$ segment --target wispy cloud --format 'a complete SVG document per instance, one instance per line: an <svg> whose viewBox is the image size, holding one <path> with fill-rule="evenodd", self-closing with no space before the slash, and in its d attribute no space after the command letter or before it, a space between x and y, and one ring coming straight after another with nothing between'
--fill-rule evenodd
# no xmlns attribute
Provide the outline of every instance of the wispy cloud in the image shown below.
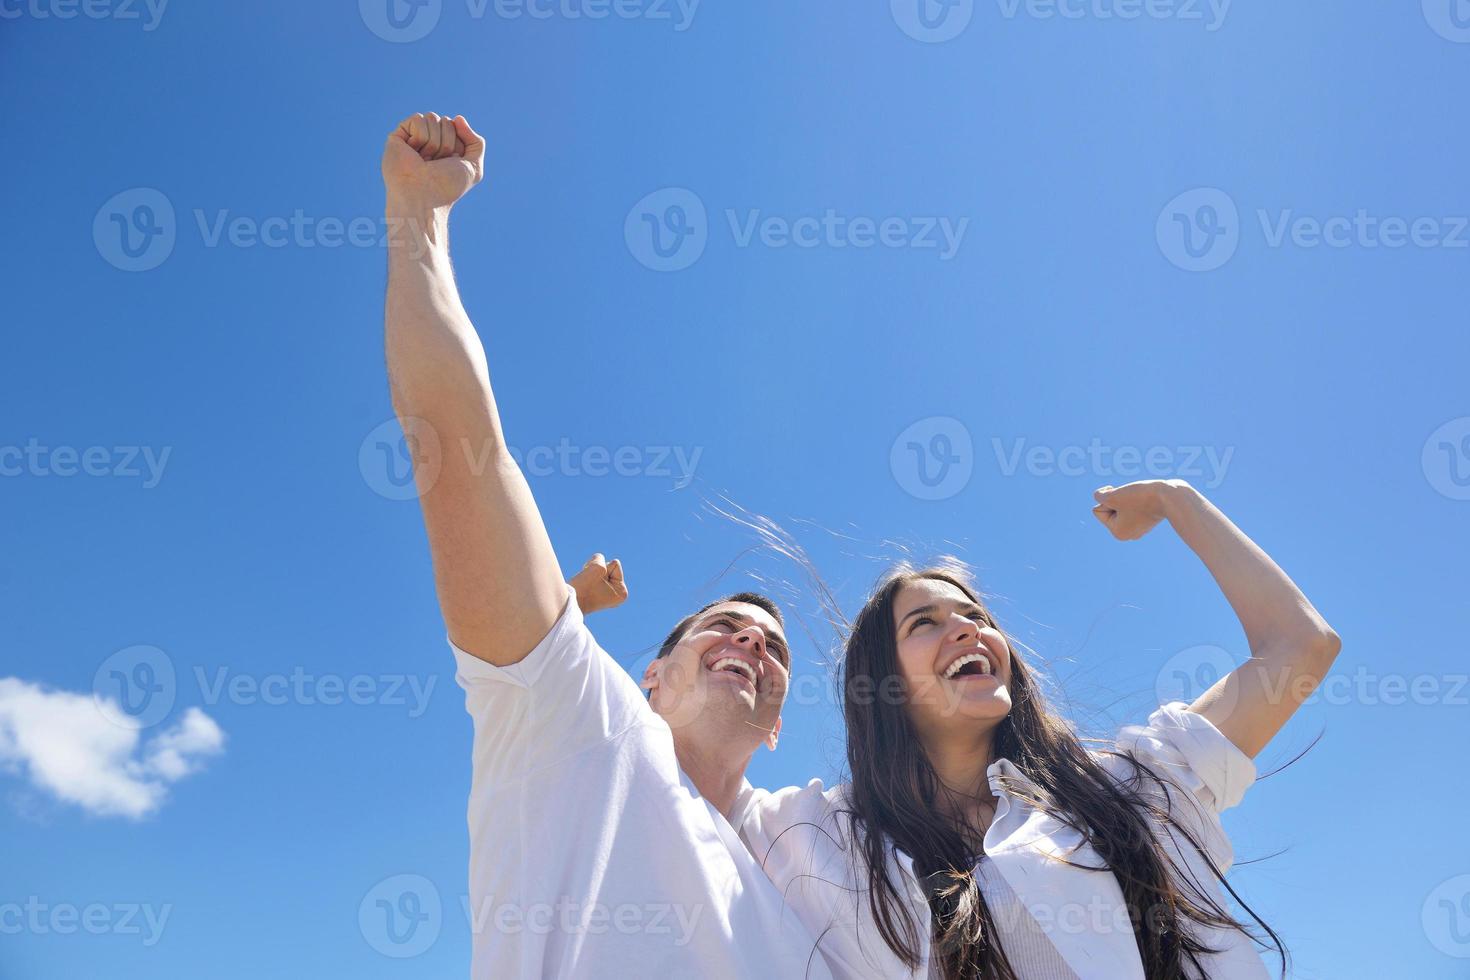
<svg viewBox="0 0 1470 980"><path fill-rule="evenodd" d="M187 708L178 723L144 740L140 731L118 726L106 718L90 695L54 690L12 677L0 678L0 767L28 778L35 787L97 815L142 818L156 811L165 801L170 784L199 770L207 758L222 752L225 736L217 724L199 708Z"/></svg>

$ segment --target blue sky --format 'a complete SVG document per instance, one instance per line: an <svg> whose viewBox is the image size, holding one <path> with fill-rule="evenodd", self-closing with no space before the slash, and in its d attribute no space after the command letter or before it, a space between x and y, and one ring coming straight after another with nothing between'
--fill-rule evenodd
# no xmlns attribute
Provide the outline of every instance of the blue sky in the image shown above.
<svg viewBox="0 0 1470 980"><path fill-rule="evenodd" d="M1470 10L1449 5L1044 2L787 4L397 2L226 5L0 0L7 290L0 480L7 515L0 582L0 977L455 977L468 971L469 932L463 911L470 728L443 639L417 507L397 495L382 348L381 140L409 111L463 112L489 140L486 181L454 212L454 255L465 303L485 340L510 442L539 468L531 480L565 569L598 550L624 559L634 599L592 623L604 645L630 667L693 604L761 576L801 584L799 570L745 553L751 539L701 505L721 494L792 529L851 612L890 557L954 551L974 564L1003 624L1052 668L1078 725L1100 736L1246 651L1237 623L1205 571L1166 527L1139 544L1115 543L1089 515L1093 487L1153 474L1190 477L1290 572L1346 641L1334 680L1262 755L1263 771L1322 741L1227 816L1240 859L1235 886L1289 943L1300 978L1470 976L1470 846L1465 845L1470 421L1464 92L1470 77ZM770 787L838 773L841 727L823 672L831 635L804 644L781 750L757 756L750 778ZM146 729L98 728L92 693L144 667L161 695ZM403 885L442 904L412 949L393 944L371 910ZM58 764L53 750L79 742L93 771Z"/></svg>

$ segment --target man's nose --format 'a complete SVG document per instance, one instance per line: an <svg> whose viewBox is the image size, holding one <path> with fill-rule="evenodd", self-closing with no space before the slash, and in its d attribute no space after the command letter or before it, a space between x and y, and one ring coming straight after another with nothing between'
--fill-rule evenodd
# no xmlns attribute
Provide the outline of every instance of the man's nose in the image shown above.
<svg viewBox="0 0 1470 980"><path fill-rule="evenodd" d="M733 636L733 642L740 646L750 648L755 654L760 655L764 653L765 641L763 632L757 627L751 626Z"/></svg>

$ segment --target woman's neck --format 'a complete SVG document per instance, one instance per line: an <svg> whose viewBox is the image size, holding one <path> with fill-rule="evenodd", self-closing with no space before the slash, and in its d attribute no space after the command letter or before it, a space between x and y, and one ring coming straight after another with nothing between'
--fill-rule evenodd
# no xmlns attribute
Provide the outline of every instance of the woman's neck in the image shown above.
<svg viewBox="0 0 1470 980"><path fill-rule="evenodd" d="M944 789L948 790L939 804L955 815L961 816L979 829L982 823L988 825L989 814L993 813L994 795L989 785L987 771L990 764L993 744L990 732L977 735L968 733L961 737L932 738L924 741L924 749L930 764Z"/></svg>

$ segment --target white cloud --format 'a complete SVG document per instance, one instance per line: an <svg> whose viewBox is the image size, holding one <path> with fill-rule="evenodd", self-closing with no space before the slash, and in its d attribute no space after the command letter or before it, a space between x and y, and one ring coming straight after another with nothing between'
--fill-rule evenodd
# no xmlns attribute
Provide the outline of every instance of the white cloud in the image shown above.
<svg viewBox="0 0 1470 980"><path fill-rule="evenodd" d="M223 751L224 735L218 724L197 708L189 707L177 724L144 740L141 732L114 724L100 711L92 696L53 690L12 677L0 678L0 767L27 776L36 787L98 815L140 818L153 813L164 802L170 784L200 769L205 758Z"/></svg>

